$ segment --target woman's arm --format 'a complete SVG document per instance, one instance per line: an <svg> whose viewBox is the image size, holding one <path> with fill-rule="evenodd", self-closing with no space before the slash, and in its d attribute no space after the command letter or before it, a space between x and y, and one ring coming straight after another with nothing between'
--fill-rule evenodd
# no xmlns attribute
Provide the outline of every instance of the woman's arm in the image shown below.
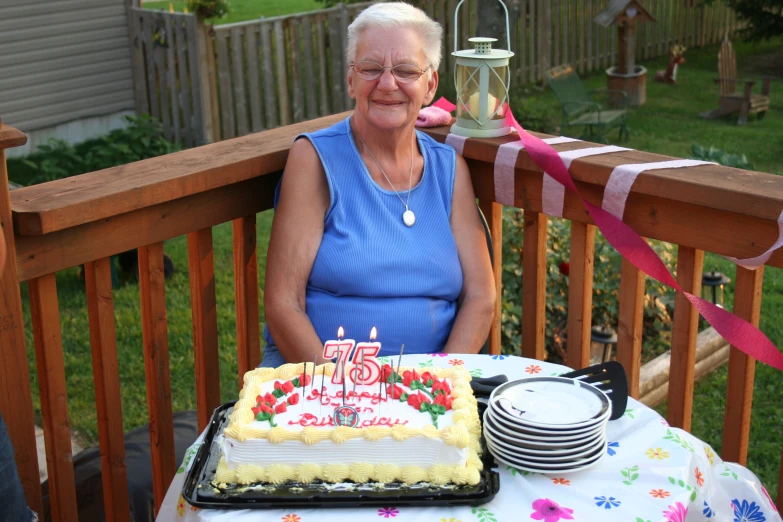
<svg viewBox="0 0 783 522"><path fill-rule="evenodd" d="M273 221L267 257L264 297L264 305L267 325L281 354L289 362L299 362L312 361L315 354L319 354L319 363L322 346L313 326L306 313L306 287L323 235L325 216L330 203L329 189L321 162L311 142L306 139L299 139L293 144L290 150L283 177L278 204Z"/></svg>
<svg viewBox="0 0 783 522"><path fill-rule="evenodd" d="M455 240L463 274L463 286L459 299L459 309L451 332L444 351L450 353L478 353L486 341L493 318L496 295L493 274L483 226L478 210L467 165L462 157L458 153L451 216L451 227Z"/></svg>

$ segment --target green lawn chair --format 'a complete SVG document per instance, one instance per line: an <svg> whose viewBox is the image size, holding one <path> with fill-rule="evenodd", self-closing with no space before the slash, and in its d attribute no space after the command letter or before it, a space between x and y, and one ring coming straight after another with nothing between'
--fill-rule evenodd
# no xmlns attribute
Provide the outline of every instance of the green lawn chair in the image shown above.
<svg viewBox="0 0 783 522"><path fill-rule="evenodd" d="M630 134L626 122L627 93L620 90L599 89L587 91L573 67L569 65L561 65L546 72L546 79L562 106L563 112L562 128L573 127L583 127L583 133L579 138L606 143L606 136L613 128L619 128L619 137L620 141L629 139ZM598 93L606 93L609 97L609 101L618 108L609 108L596 101L593 95Z"/></svg>

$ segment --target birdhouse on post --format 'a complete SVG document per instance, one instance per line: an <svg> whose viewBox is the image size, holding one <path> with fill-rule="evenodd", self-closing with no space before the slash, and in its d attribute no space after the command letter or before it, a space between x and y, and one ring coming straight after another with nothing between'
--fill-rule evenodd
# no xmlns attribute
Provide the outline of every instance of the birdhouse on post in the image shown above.
<svg viewBox="0 0 783 522"><path fill-rule="evenodd" d="M635 55L636 41L635 37L637 24L655 22L655 18L636 0L609 0L605 9L594 18L594 22L604 27L616 24L618 31L618 64L607 69L608 88L626 91L628 98L628 104L632 106L639 106L644 104L646 100L646 69L642 66L637 66L635 62ZM610 101L615 105L621 104L624 99L620 96L613 96Z"/></svg>

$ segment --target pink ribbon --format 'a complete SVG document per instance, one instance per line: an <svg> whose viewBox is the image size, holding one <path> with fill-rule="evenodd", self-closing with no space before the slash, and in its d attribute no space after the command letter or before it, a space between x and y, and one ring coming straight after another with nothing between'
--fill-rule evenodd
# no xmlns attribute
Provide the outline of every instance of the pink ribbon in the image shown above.
<svg viewBox="0 0 783 522"><path fill-rule="evenodd" d="M506 122L518 132L521 141L532 159L555 180L580 198L594 222L606 238L622 256L644 273L682 293L721 336L734 346L755 359L783 371L783 355L767 337L753 325L728 311L682 289L658 256L643 238L616 216L584 199L577 189L569 172L559 155L552 147L536 137L523 130L510 111L506 111Z"/></svg>

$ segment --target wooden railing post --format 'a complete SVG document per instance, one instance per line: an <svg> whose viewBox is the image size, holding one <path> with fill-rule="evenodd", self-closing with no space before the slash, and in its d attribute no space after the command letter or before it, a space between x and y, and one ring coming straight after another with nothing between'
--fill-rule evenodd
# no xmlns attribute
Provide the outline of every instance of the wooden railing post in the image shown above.
<svg viewBox="0 0 783 522"><path fill-rule="evenodd" d="M53 521L68 521L77 519L76 489L72 456L72 446L62 340L55 274L52 273L29 281L29 297L34 336L47 464L50 496L50 510Z"/></svg>
<svg viewBox="0 0 783 522"><path fill-rule="evenodd" d="M196 379L196 394L198 425L200 431L206 427L213 411L220 403L219 359L213 245L211 227L188 233L189 276L190 280L194 352Z"/></svg>
<svg viewBox="0 0 783 522"><path fill-rule="evenodd" d="M107 257L85 264L86 293L89 319L98 426L104 503L107 522L121 522L130 520L127 473L125 458L124 438L116 340L116 331L111 274L111 258Z"/></svg>
<svg viewBox="0 0 783 522"><path fill-rule="evenodd" d="M160 242L138 248L138 260L146 384L155 509L156 514L162 502L176 470L173 419L171 397L165 286L163 244Z"/></svg>
<svg viewBox="0 0 783 522"><path fill-rule="evenodd" d="M672 328L671 357L668 398L667 420L670 425L690 431L692 416L692 409L696 355L696 342L698 331L698 312L682 293L676 293L674 315ZM697 295L701 293L701 286L704 252L690 247L679 246L676 277L678 283L687 292Z"/></svg>
<svg viewBox="0 0 783 522"><path fill-rule="evenodd" d="M596 231L595 225L576 222L571 222L571 228L567 319L567 366L576 369L587 367L590 363L590 336L592 321L592 297L594 266L594 251Z"/></svg>
<svg viewBox="0 0 783 522"><path fill-rule="evenodd" d="M256 215L233 220L233 249L235 289L238 367L239 389L242 389L244 374L258 366L261 360L260 353L259 299L258 284L258 271L256 241Z"/></svg>
<svg viewBox="0 0 783 522"><path fill-rule="evenodd" d="M493 355L497 355L501 353L501 324L502 284L502 235L503 205L487 200L480 200L479 205L484 216L492 239L493 273L495 281L496 299L494 309L494 315L492 324L489 335L489 353Z"/></svg>
<svg viewBox="0 0 783 522"><path fill-rule="evenodd" d="M755 359L731 345L728 373L727 398L723 432L721 455L724 460L746 465L749 440L755 366ZM734 295L734 313L754 325L759 326L764 270L763 266L754 271L737 266L736 283Z"/></svg>
<svg viewBox="0 0 783 522"><path fill-rule="evenodd" d="M531 211L525 211L524 214L522 312L522 343L521 352L523 357L545 360L546 356L544 341L545 337L546 263L547 227L548 219L547 215Z"/></svg>
<svg viewBox="0 0 783 522"><path fill-rule="evenodd" d="M0 413L4 418L15 453L16 463L28 505L37 513L42 514L42 502L36 445L32 399L26 351L23 313L16 261L16 252L12 222L8 173L6 164L5 149L23 145L27 142L27 137L17 130L0 122L0 227L7 250L6 265L0 268Z"/></svg>
<svg viewBox="0 0 783 522"><path fill-rule="evenodd" d="M618 308L617 351L617 361L622 364L627 374L630 396L639 399L639 387L641 360L645 279L645 274L624 258L622 262L620 288Z"/></svg>

